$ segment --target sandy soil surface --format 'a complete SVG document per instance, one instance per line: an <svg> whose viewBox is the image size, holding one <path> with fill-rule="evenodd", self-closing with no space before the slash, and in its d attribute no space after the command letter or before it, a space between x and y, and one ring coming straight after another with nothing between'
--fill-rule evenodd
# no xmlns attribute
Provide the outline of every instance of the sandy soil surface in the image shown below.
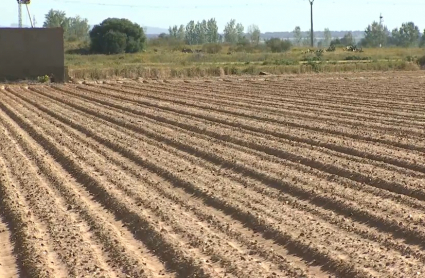
<svg viewBox="0 0 425 278"><path fill-rule="evenodd" d="M120 81L59 85L0 85L0 277L315 277L423 277L425 270L425 115L425 74L397 72L330 75L287 76L179 81Z"/></svg>

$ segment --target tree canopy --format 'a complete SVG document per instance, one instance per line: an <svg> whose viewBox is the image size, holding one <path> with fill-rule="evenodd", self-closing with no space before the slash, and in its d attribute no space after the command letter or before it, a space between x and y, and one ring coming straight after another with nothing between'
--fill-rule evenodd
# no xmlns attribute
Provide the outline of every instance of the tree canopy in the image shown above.
<svg viewBox="0 0 425 278"><path fill-rule="evenodd" d="M240 23L236 23L236 20L232 19L226 25L224 29L224 38L225 42L229 43L234 44L241 42L241 43L245 41L244 30L244 26Z"/></svg>
<svg viewBox="0 0 425 278"><path fill-rule="evenodd" d="M420 32L418 26L416 26L413 22L409 22L407 23L403 23L401 27L393 29L391 35L391 40L394 45L404 47L408 47L412 46L417 45L418 41L420 37Z"/></svg>
<svg viewBox="0 0 425 278"><path fill-rule="evenodd" d="M372 47L380 47L385 45L388 39L388 36L389 32L386 26L384 26L375 21L370 25L369 24L365 31L365 36L363 40L362 41L362 45Z"/></svg>
<svg viewBox="0 0 425 278"><path fill-rule="evenodd" d="M196 22L192 20L185 26L181 25L178 29L177 25L169 28L170 37L179 40L183 41L189 45L201 44L212 43L218 43L219 39L218 28L216 20L212 18L208 20L204 20Z"/></svg>
<svg viewBox="0 0 425 278"><path fill-rule="evenodd" d="M91 51L95 53L109 54L128 53L134 53L143 50L146 41L146 37L143 29L138 24L134 23L127 19L109 18L104 20L101 24L97 25L90 31L91 47Z"/></svg>
<svg viewBox="0 0 425 278"><path fill-rule="evenodd" d="M45 20L43 24L43 28L51 28L62 27L64 31L64 36L65 40L71 41L80 40L84 40L88 38L89 29L90 29L87 19L83 19L78 16L74 17L67 17L64 11L55 10L51 9L45 16Z"/></svg>

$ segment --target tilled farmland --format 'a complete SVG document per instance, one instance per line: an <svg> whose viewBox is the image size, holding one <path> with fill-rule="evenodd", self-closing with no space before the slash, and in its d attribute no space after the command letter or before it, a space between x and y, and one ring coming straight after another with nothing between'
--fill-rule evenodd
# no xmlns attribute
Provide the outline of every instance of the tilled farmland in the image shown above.
<svg viewBox="0 0 425 278"><path fill-rule="evenodd" d="M269 79L239 79L180 82L106 82L99 84L0 85L0 277L357 277L425 277L425 78L419 73L364 74L273 77Z"/></svg>

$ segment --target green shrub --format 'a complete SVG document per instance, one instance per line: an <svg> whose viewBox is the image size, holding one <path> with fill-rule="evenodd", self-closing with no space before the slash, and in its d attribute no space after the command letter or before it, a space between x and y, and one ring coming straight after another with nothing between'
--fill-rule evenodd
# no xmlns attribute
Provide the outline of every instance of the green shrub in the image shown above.
<svg viewBox="0 0 425 278"><path fill-rule="evenodd" d="M93 29L90 31L91 47L91 51L95 53L107 54L128 53L135 53L143 50L146 39L143 29L137 24L126 19L108 18L99 25L95 25Z"/></svg>
<svg viewBox="0 0 425 278"><path fill-rule="evenodd" d="M215 54L219 53L222 49L222 45L218 43L207 43L209 44L204 44L202 48L203 52L209 53L210 54Z"/></svg>
<svg viewBox="0 0 425 278"><path fill-rule="evenodd" d="M417 62L417 63L421 68L425 68L425 56L421 56L423 57L418 58L416 62Z"/></svg>
<svg viewBox="0 0 425 278"><path fill-rule="evenodd" d="M288 51L292 47L292 43L288 40L282 40L278 38L272 38L266 41L266 45L270 48L271 51L275 53L278 52L284 52Z"/></svg>
<svg viewBox="0 0 425 278"><path fill-rule="evenodd" d="M45 76L38 76L37 78L38 82L42 83L46 83L50 81L50 79L48 75L43 75Z"/></svg>

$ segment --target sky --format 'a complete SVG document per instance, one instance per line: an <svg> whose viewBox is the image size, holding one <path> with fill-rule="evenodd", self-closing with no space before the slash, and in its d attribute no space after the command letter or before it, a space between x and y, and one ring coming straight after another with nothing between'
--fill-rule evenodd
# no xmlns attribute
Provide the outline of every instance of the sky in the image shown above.
<svg viewBox="0 0 425 278"><path fill-rule="evenodd" d="M128 0L33 0L29 6L30 14L36 18L36 26L41 27L44 21L44 15L51 9L66 11L67 16L74 16L78 15L89 20L89 24L94 25L109 17L126 18L143 26L158 27L167 29L171 25L185 24L191 20L199 20L213 18L217 20L221 32L226 24L232 18L241 23L246 27L252 24L258 25L262 32L292 31L298 25L304 31L310 30L310 5L309 0L218 0L211 1L199 0L154 0L148 1ZM374 21L378 21L382 12L384 23L391 30L399 26L404 22L413 21L422 31L425 27L425 17L423 13L425 6L425 0L314 0L313 6L314 18L314 30L319 31L328 28L334 31L363 30ZM0 26L8 27L18 22L18 6L16 0L0 0ZM23 6L23 25L31 25L26 10Z"/></svg>

